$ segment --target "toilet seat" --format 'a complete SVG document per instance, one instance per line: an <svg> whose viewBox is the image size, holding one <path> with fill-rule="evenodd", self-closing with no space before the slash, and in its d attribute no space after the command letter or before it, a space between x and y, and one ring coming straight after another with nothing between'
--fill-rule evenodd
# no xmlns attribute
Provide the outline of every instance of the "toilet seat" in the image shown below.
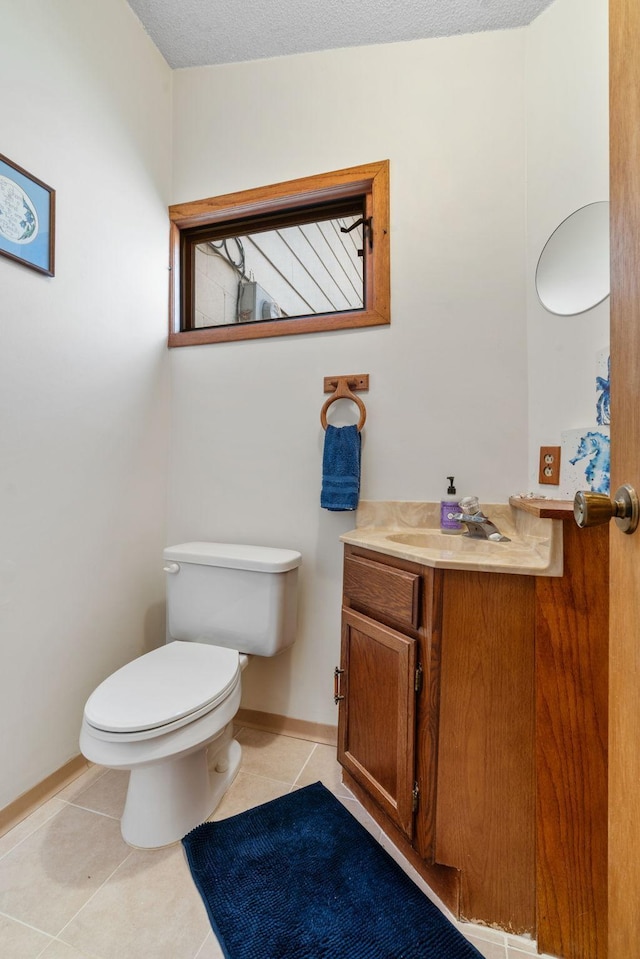
<svg viewBox="0 0 640 959"><path fill-rule="evenodd" d="M85 707L84 718L95 736L101 739L124 741L133 741L159 736L192 722L209 712L229 697L240 681L240 656L236 650L190 642L174 641L130 662L106 679L89 698Z"/></svg>

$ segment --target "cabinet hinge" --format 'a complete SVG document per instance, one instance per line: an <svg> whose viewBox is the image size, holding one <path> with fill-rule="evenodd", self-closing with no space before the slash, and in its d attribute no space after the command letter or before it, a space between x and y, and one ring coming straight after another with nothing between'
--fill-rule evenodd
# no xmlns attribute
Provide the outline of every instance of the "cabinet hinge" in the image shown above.
<svg viewBox="0 0 640 959"><path fill-rule="evenodd" d="M418 808L419 798L419 787L417 782L414 782L412 793L412 810L414 814Z"/></svg>
<svg viewBox="0 0 640 959"><path fill-rule="evenodd" d="M423 669L421 664L418 665L415 671L414 688L417 695L421 692L423 683Z"/></svg>

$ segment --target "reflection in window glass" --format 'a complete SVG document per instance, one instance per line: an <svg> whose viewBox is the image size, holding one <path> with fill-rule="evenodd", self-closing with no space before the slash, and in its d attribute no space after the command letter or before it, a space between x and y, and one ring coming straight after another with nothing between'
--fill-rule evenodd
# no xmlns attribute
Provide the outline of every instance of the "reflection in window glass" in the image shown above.
<svg viewBox="0 0 640 959"><path fill-rule="evenodd" d="M195 282L194 325L198 328L363 309L364 303L364 286L362 249L363 237L362 219L356 215L302 224L241 236L233 236L200 243L195 248Z"/></svg>

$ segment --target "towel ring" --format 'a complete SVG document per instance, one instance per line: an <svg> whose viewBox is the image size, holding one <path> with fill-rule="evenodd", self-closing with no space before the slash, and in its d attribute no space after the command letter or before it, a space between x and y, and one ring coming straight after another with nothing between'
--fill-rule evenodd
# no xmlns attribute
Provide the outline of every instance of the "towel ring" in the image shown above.
<svg viewBox="0 0 640 959"><path fill-rule="evenodd" d="M326 430L328 425L326 416L329 406L339 399L348 399L355 403L359 408L360 416L357 428L359 433L362 429L366 420L366 408L362 400L354 393L350 389L346 378L339 378L336 390L323 405L320 418L323 429Z"/></svg>

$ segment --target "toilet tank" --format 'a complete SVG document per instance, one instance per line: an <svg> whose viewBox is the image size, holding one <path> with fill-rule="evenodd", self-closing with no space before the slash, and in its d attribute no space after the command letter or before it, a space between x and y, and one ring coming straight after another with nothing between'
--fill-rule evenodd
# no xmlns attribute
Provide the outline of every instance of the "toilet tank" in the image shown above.
<svg viewBox="0 0 640 959"><path fill-rule="evenodd" d="M244 653L271 657L292 645L296 637L298 567L301 562L301 554L294 550L255 546L201 542L191 542L165 548L164 554L167 589L167 628L170 639L191 641L232 648Z"/></svg>

